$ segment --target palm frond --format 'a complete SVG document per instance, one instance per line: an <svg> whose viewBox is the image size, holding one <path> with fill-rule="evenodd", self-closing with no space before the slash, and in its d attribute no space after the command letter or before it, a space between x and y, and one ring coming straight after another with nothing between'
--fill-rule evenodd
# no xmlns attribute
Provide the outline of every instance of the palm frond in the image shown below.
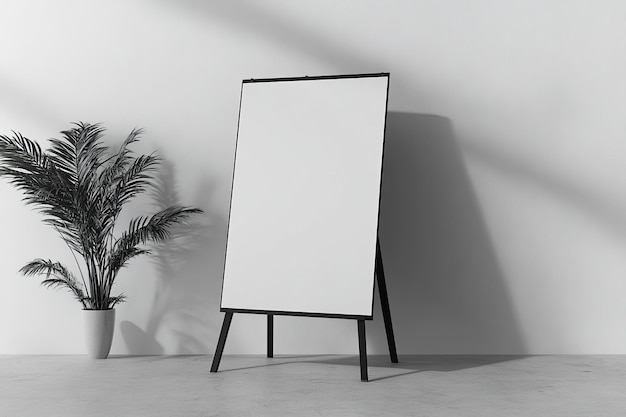
<svg viewBox="0 0 626 417"><path fill-rule="evenodd" d="M43 152L39 144L15 132L14 137L0 136L0 177L4 177L13 185L24 193L24 201L28 204L38 206L42 209L48 209L56 207L66 207L72 198L72 190L67 185L67 179L51 158ZM54 211L45 214L55 215Z"/></svg>
<svg viewBox="0 0 626 417"><path fill-rule="evenodd" d="M172 225L184 223L187 220L194 214L202 213L201 209L179 206L173 206L162 210L151 216L142 216L131 220L128 228L116 243L116 247L133 246L149 241L160 242L170 237L169 230Z"/></svg>
<svg viewBox="0 0 626 417"><path fill-rule="evenodd" d="M159 165L160 159L156 154L150 155L142 155L136 158L120 176L117 182L114 197L118 202L118 204L123 205L137 195L143 193L153 182L152 174Z"/></svg>
<svg viewBox="0 0 626 417"><path fill-rule="evenodd" d="M160 242L170 238L170 229L173 225L183 223L193 215L203 213L201 209L178 206L173 206L160 211L152 216L144 216L133 219L130 223L128 228L114 244L110 254L110 264L112 269L117 271L123 267L127 261L141 254L148 254L148 250L139 248L138 245L146 243L150 241L155 242Z"/></svg>
<svg viewBox="0 0 626 417"><path fill-rule="evenodd" d="M126 300L126 296L124 294L120 294L119 296L110 297L108 298L109 302L109 308L112 308L117 304Z"/></svg>
<svg viewBox="0 0 626 417"><path fill-rule="evenodd" d="M35 171L40 167L45 166L47 157L38 143L30 140L19 133L13 131L13 137L0 135L0 148L3 161L4 160L17 169L28 172Z"/></svg>
<svg viewBox="0 0 626 417"><path fill-rule="evenodd" d="M134 128L124 141L117 152L107 160L108 164L101 172L99 180L103 188L108 189L123 172L125 172L129 164L133 162L132 151L128 148L130 144L139 141L139 136L143 133L142 129Z"/></svg>
<svg viewBox="0 0 626 417"><path fill-rule="evenodd" d="M54 138L50 139L51 146L48 151L50 159L52 159L60 171L68 175L70 183L75 184L78 182L77 167L76 168L77 152L77 148L67 141Z"/></svg>
<svg viewBox="0 0 626 417"><path fill-rule="evenodd" d="M82 301L86 297L83 289L74 276L65 266L58 262L54 262L50 260L46 260L39 258L28 263L21 268L20 271L24 276L41 275L45 275L46 278L40 283L48 288L57 287L65 287L71 291L78 300Z"/></svg>

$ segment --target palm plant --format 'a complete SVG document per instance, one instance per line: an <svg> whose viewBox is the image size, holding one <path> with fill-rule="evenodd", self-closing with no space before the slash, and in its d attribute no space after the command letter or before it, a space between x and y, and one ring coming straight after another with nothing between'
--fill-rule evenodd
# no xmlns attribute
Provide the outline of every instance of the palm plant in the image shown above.
<svg viewBox="0 0 626 417"><path fill-rule="evenodd" d="M164 241L169 237L171 226L186 222L192 215L203 212L196 208L177 206L168 207L150 216L140 216L131 220L127 229L115 238L116 223L125 204L152 186L152 174L157 170L160 160L155 154L135 156L128 146L137 141L142 131L134 128L115 153L102 142L104 128L97 124L79 123L62 133L62 139L50 139L50 147L46 152L35 142L14 131L12 137L0 135L0 174L24 194L25 203L34 207L45 216L43 221L55 229L71 251L78 268L80 279L63 264L39 258L27 263L19 271L27 276L44 275L42 284L48 287L64 287L70 290L85 309L102 310L111 309L125 298L123 294L112 296L111 291L119 270L134 258L151 252L144 244Z"/></svg>

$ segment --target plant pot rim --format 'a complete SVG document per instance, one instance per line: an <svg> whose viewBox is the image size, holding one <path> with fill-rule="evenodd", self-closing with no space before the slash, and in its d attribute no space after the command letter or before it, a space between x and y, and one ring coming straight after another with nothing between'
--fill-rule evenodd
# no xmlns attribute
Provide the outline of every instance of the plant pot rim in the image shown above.
<svg viewBox="0 0 626 417"><path fill-rule="evenodd" d="M82 311L112 311L116 309L114 308L111 308L107 309L82 309Z"/></svg>

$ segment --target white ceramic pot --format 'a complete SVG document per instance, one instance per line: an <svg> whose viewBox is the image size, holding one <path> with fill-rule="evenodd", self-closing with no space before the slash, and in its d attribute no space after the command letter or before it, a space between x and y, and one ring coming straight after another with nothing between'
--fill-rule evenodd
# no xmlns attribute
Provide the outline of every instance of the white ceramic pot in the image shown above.
<svg viewBox="0 0 626 417"><path fill-rule="evenodd" d="M93 359L103 359L107 358L111 347L113 337L115 320L115 309L107 310L82 310L83 322L83 328L88 356Z"/></svg>

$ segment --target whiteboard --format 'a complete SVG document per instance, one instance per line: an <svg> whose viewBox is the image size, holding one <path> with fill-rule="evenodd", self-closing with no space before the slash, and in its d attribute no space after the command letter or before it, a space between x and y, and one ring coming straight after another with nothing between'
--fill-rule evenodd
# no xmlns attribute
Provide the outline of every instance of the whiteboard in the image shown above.
<svg viewBox="0 0 626 417"><path fill-rule="evenodd" d="M389 74L362 74L346 76L243 80L221 301L221 311L265 312L278 314L317 315L332 317L372 317L376 242L377 236L383 149Z"/></svg>

